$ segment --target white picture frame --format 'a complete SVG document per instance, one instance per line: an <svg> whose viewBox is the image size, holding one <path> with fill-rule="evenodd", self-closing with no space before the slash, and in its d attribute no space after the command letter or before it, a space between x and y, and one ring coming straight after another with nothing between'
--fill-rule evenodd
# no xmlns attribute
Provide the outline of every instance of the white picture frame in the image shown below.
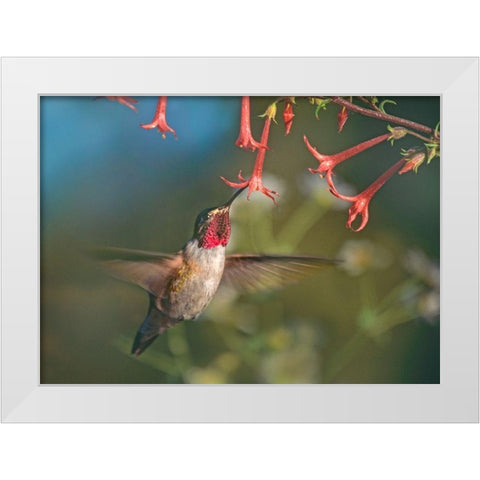
<svg viewBox="0 0 480 480"><path fill-rule="evenodd" d="M7 422L479 422L478 315L478 58L2 58L2 421ZM441 368L439 385L47 385L41 385L39 379L40 338L39 309L39 97L44 95L309 95L316 92L339 95L441 95L442 136L441 179Z"/></svg>

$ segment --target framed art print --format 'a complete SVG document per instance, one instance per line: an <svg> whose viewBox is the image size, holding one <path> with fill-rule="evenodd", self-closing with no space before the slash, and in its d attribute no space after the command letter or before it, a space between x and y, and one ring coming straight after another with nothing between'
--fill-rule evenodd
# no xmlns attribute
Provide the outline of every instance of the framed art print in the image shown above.
<svg viewBox="0 0 480 480"><path fill-rule="evenodd" d="M478 422L478 58L7 58L2 61L2 415L3 421L317 422Z"/></svg>

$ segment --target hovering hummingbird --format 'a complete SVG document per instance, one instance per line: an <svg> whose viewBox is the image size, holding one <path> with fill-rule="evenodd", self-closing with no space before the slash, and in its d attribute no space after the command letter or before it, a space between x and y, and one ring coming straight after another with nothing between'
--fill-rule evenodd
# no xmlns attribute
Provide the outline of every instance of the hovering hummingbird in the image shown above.
<svg viewBox="0 0 480 480"><path fill-rule="evenodd" d="M225 255L225 248L229 240L231 229L229 214L232 203L245 188L236 191L229 201L220 206L203 210L196 218L193 236L177 254L167 254L116 248L99 249L94 252L101 264L112 276L135 284L141 287L148 293L149 299L148 314L137 332L131 351L137 357L161 334L183 320L194 320L202 313L214 296L220 284L227 284L241 290L254 291L264 288L273 288L283 286L322 266L336 263L336 261L317 257L249 254Z"/></svg>

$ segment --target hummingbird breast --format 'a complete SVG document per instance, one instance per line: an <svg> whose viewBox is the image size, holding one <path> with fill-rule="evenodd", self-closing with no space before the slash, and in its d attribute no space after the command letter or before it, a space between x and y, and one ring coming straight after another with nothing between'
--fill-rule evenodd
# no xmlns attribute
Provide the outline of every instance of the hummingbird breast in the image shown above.
<svg viewBox="0 0 480 480"><path fill-rule="evenodd" d="M194 319L207 307L217 290L223 274L225 259L225 247L221 245L210 249L206 249L199 247L197 239L190 240L183 250L183 262L174 273L167 285L163 296L157 299L159 309L171 318L181 320Z"/></svg>

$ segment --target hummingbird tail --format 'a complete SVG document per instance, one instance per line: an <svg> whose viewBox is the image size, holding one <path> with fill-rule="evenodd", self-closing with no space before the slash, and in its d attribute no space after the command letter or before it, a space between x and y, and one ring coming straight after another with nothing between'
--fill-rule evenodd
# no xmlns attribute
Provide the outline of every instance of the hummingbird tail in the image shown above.
<svg viewBox="0 0 480 480"><path fill-rule="evenodd" d="M163 333L169 328L177 324L180 320L171 319L165 315L155 307L153 296L150 296L150 304L148 313L144 321L138 330L133 343L131 353L137 357L149 347L159 335Z"/></svg>
<svg viewBox="0 0 480 480"><path fill-rule="evenodd" d="M131 353L137 357L145 350L149 347L158 336L160 334L155 334L149 338L144 336L140 331L138 331L135 338L132 348Z"/></svg>

